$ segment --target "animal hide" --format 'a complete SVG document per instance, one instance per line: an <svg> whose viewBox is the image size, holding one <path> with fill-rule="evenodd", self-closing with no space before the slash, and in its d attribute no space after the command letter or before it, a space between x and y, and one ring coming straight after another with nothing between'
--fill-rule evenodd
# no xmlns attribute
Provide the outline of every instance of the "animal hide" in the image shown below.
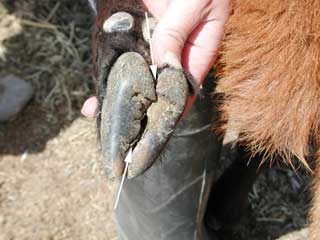
<svg viewBox="0 0 320 240"><path fill-rule="evenodd" d="M218 65L220 80L218 84L218 91L223 93L225 97L221 108L224 122L230 119L228 126L241 132L240 141L246 142L253 154L264 152L268 158L276 155L280 156L290 164L293 156L297 157L303 165L309 168L306 158L310 153L309 147L311 142L319 142L320 129L320 0L276 0L272 1L264 0L234 0L232 14L226 28L226 36Z"/></svg>
<svg viewBox="0 0 320 240"><path fill-rule="evenodd" d="M320 238L319 230L320 226L320 152L319 148L320 138L320 1L316 0L301 1L297 0L252 1L246 0L239 1L235 0L233 4L233 11L226 30L226 36L218 65L220 78L217 90L225 95L221 107L224 122L229 121L228 126L241 132L239 140L246 143L254 155L265 151L267 159L272 159L276 154L291 165L293 157L297 157L303 165L310 169L307 157L312 156L312 152L318 149L318 155L315 162L315 168L313 193L314 193L313 206L311 213L310 239L315 240ZM315 145L315 149L310 147Z"/></svg>

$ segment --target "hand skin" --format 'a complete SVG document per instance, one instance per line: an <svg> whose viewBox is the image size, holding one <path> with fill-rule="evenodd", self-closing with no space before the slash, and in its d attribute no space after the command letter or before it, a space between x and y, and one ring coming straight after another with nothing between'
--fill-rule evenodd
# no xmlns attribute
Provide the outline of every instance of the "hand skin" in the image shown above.
<svg viewBox="0 0 320 240"><path fill-rule="evenodd" d="M152 38L152 46L156 63L159 67L167 63L177 67L182 67L191 74L198 83L201 86L207 74L215 62L220 45L223 37L225 24L229 16L230 8L230 0L142 0L151 14L160 21L154 32ZM84 102L81 112L85 117L96 117L97 101L96 97L91 97ZM186 107L185 114L189 111L197 96L190 96Z"/></svg>

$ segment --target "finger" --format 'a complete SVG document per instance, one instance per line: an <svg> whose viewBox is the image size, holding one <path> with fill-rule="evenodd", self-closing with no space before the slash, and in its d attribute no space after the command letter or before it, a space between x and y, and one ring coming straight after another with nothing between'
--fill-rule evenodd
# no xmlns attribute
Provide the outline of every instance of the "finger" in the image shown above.
<svg viewBox="0 0 320 240"><path fill-rule="evenodd" d="M202 23L192 32L183 50L182 57L182 64L185 70L187 70L195 79L200 86L213 65L216 59L220 46L224 31L224 22L219 20L210 20L212 21Z"/></svg>
<svg viewBox="0 0 320 240"><path fill-rule="evenodd" d="M186 106L182 116L182 118L185 118L187 116L191 109L193 105L196 100L197 96L195 95L191 96L189 96L187 100Z"/></svg>
<svg viewBox="0 0 320 240"><path fill-rule="evenodd" d="M196 27L205 17L205 8L208 1L203 1L193 0L187 1L178 0L171 2L163 16L160 21L153 35L152 43L154 51L155 58L156 64L162 65L168 63L177 67L175 63L179 63L181 60L181 53L186 41L187 41L189 35Z"/></svg>
<svg viewBox="0 0 320 240"><path fill-rule="evenodd" d="M199 26L190 36L188 40L182 53L182 64L183 68L191 74L197 82L199 86L201 86L205 78L215 62L220 45L221 39L223 35L223 25L215 22L208 23L204 23ZM194 95L189 97L183 117L187 116L192 107L195 101L197 96Z"/></svg>
<svg viewBox="0 0 320 240"><path fill-rule="evenodd" d="M85 117L94 118L96 116L98 104L98 101L96 97L91 97L85 101L81 110L81 112Z"/></svg>
<svg viewBox="0 0 320 240"><path fill-rule="evenodd" d="M169 5L172 0L163 0L159 1L151 0L143 0L143 2L148 10L156 19L160 19L166 11Z"/></svg>

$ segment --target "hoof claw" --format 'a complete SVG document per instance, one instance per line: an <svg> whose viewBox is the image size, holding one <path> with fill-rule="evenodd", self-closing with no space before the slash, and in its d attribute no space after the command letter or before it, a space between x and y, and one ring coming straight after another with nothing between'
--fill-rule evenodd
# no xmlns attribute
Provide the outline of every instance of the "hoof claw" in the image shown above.
<svg viewBox="0 0 320 240"><path fill-rule="evenodd" d="M103 29L106 33L121 32L128 32L132 30L133 30L135 21L134 20L133 16L128 13L124 12L119 12L114 14L105 21L103 25Z"/></svg>

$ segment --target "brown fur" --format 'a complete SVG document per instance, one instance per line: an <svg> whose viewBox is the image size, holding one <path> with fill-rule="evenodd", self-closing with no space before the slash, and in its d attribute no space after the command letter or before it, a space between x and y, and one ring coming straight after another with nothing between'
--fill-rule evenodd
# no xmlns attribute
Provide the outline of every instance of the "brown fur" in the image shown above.
<svg viewBox="0 0 320 240"><path fill-rule="evenodd" d="M233 0L233 13L227 26L226 36L218 68L221 78L217 88L226 95L222 107L225 119L232 119L230 127L241 131L241 140L247 143L253 153L265 152L270 156L278 154L291 164L292 156L296 156L308 168L308 164L305 157L309 154L309 142L319 139L320 111L320 0L308 0L304 1L296 0Z"/></svg>

